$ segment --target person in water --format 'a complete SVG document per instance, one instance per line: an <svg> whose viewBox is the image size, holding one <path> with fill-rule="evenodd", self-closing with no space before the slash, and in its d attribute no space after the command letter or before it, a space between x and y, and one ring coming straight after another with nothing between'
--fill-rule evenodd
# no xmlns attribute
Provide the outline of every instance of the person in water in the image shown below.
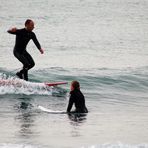
<svg viewBox="0 0 148 148"><path fill-rule="evenodd" d="M70 94L69 103L67 108L67 112L69 113L73 112L71 113L88 113L88 111L85 105L85 98L84 96L80 90L80 85L78 81L72 81L71 85L71 89ZM73 104L75 104L75 110L73 111L71 111Z"/></svg>
<svg viewBox="0 0 148 148"><path fill-rule="evenodd" d="M41 47L40 43L38 41L34 32L31 31L34 29L34 22L32 20L28 19L25 22L25 28L21 29L13 28L9 30L8 29L8 33L16 35L16 39L14 48L13 53L16 58L23 64L23 69L16 73L16 74L20 79L24 79L24 80L28 81L28 70L32 68L33 66L34 68L35 63L33 59L30 54L26 51L26 47L29 41L32 39L35 44L41 53L42 55L44 52L44 51Z"/></svg>

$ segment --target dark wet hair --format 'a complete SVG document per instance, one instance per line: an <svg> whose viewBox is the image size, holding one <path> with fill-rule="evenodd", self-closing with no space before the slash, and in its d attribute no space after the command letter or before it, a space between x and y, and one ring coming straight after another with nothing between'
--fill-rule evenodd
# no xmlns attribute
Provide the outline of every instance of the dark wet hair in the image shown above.
<svg viewBox="0 0 148 148"><path fill-rule="evenodd" d="M72 85L74 89L80 89L80 85L78 81L72 81L71 84Z"/></svg>
<svg viewBox="0 0 148 148"><path fill-rule="evenodd" d="M33 22L32 21L31 19L27 19L25 22L25 26L31 23L29 22Z"/></svg>

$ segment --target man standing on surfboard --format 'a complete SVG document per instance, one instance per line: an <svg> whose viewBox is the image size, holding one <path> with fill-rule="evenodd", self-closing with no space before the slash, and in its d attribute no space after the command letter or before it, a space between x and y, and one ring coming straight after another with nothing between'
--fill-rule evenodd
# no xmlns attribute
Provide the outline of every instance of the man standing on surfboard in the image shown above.
<svg viewBox="0 0 148 148"><path fill-rule="evenodd" d="M42 55L44 52L44 51L41 47L40 43L38 41L34 32L31 31L34 29L34 22L32 20L28 19L25 22L25 28L21 29L13 28L9 30L8 29L8 33L16 35L16 39L14 48L13 52L15 57L23 64L23 69L16 73L16 74L20 79L24 79L24 80L28 81L28 70L32 68L33 66L34 68L35 63L33 59L30 54L26 51L26 47L29 41L32 39L35 44L41 53Z"/></svg>

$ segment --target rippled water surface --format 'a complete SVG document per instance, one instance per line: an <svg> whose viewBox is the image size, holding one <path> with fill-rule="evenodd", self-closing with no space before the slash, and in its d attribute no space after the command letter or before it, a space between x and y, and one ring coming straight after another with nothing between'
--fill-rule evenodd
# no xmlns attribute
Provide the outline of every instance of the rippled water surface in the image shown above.
<svg viewBox="0 0 148 148"><path fill-rule="evenodd" d="M8 0L0 0L0 63L0 124L0 148L44 148L48 147L55 148L111 148L115 147L128 148L135 147L133 148L148 147L148 115L148 31L147 27L148 21L148 2L144 0L60 0L29 0L25 1L17 0L12 1ZM13 55L13 48L15 41L15 36L8 34L7 31L11 27L24 28L24 21L28 18L35 20L35 32L45 52L42 56L31 40L27 47L28 52L33 56L36 64L34 68L29 71L29 83L16 78L15 74L22 66L19 62ZM50 114L42 111L37 107L40 105L55 110L66 110L69 94L71 80L78 80L81 85L81 89L84 94L86 99L86 103L89 113L85 116L79 118L65 114ZM55 82L57 81L66 81L69 85L62 85L57 88L44 86L44 82ZM8 80L10 84L1 83Z"/></svg>

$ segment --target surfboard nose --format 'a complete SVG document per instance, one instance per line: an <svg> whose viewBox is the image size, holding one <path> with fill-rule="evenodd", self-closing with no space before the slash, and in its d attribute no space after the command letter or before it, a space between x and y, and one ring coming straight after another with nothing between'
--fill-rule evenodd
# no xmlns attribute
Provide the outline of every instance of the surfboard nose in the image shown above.
<svg viewBox="0 0 148 148"><path fill-rule="evenodd" d="M46 82L44 84L48 86L54 86L59 85L68 84L68 82L54 82L50 83Z"/></svg>

